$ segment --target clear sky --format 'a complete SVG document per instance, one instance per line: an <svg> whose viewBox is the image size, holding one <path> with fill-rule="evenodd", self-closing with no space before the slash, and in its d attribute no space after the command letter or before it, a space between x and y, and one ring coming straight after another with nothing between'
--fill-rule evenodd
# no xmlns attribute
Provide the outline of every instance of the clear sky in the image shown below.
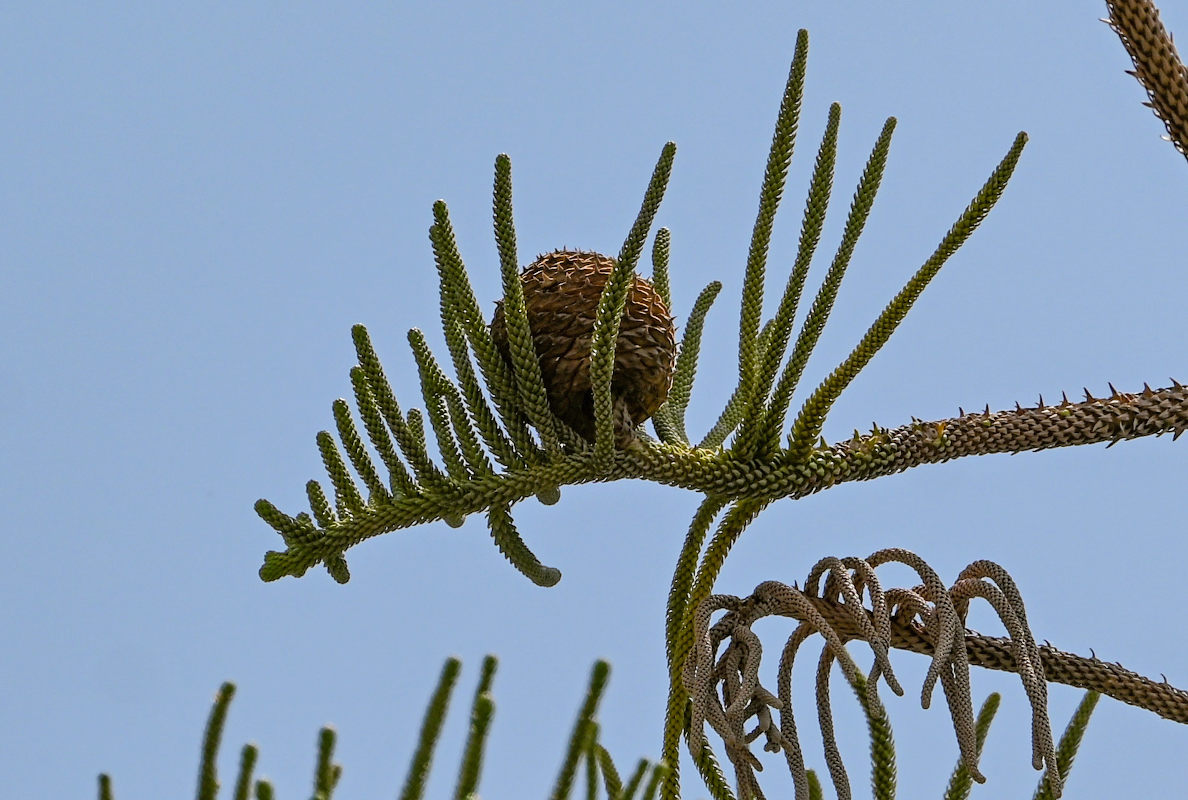
<svg viewBox="0 0 1188 800"><path fill-rule="evenodd" d="M268 585L256 577L263 554L281 541L251 510L260 496L291 513L304 509L304 481L323 475L313 435L332 426L331 400L350 394L351 324L365 323L406 406L418 386L405 332L416 325L438 346L436 282L427 235L432 201L446 198L479 295L489 310L499 290L488 195L495 154L512 155L521 258L564 245L617 253L663 142L678 142L675 172L657 223L672 228L675 311L683 320L699 288L716 278L726 285L710 320L689 424L700 433L714 420L734 380L738 293L763 165L798 27L810 30L811 48L800 140L769 266L777 287L791 265L808 174L830 101L843 105L835 200L814 274L832 254L853 186L885 117L900 119L882 189L807 381L823 378L932 249L1022 129L1032 138L1002 203L929 288L905 324L834 409L825 438L970 409L1107 391L1184 381L1188 165L1165 141L1098 2L669 4L64 3L48 1L11 7L0 30L0 334L0 491L6 570L0 584L1 769L7 798L90 796L100 770L112 773L121 800L193 792L200 732L219 682L237 681L221 766L229 783L241 743L254 740L282 799L309 795L317 727L338 727L342 797L393 797L402 780L424 704L446 655L466 663L430 795L451 793L471 688L483 653L501 655L484 797L542 797L551 783L592 662L602 656L615 667L601 714L604 741L623 767L658 754L666 681L662 632L667 587L696 495L643 483L567 488L556 507L525 502L516 515L526 542L565 574L557 588L537 589L502 561L478 518L456 531L439 523L374 539L347 553L353 580L340 587L321 570ZM1038 638L1188 686L1183 604L1185 445L1168 437L1118 445L965 460L773 505L736 546L718 589L744 595L764 579L799 580L822 555L863 555L892 544L917 550L949 580L975 558L997 559L1018 579ZM1188 731L1145 712L1104 699L1072 776L1071 797L1160 796L1183 779ZM898 735L903 796L938 797L957 754L947 714L917 705L923 658L896 656L909 696L886 699ZM975 672L975 697L1002 690L1005 705L985 750L983 797L1027 797L1033 784L1024 696L1010 676ZM863 795L867 752L856 706L838 697L852 782ZM798 676L810 764L823 767L809 699L811 675ZM1053 724L1062 727L1080 692L1052 687ZM1188 33L1185 4L1164 1L1171 30ZM769 794L791 791L779 761L768 760ZM759 629L773 651L791 627L774 621ZM970 623L994 634L1001 629L982 611Z"/></svg>

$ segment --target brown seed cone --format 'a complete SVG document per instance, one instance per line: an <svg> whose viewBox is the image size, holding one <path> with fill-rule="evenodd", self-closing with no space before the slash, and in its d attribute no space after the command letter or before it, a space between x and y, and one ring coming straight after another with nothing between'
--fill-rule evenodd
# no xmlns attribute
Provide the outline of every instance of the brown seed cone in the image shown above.
<svg viewBox="0 0 1188 800"><path fill-rule="evenodd" d="M551 410L585 439L594 442L595 430L590 374L590 345L599 299L615 263L612 258L592 252L560 250L540 256L521 273L527 316ZM634 440L634 428L653 415L664 402L670 389L676 354L674 320L661 297L647 280L636 275L628 295L617 343L611 389L615 405L616 442L621 448ZM501 300L496 305L490 328L493 341L508 364L511 360Z"/></svg>

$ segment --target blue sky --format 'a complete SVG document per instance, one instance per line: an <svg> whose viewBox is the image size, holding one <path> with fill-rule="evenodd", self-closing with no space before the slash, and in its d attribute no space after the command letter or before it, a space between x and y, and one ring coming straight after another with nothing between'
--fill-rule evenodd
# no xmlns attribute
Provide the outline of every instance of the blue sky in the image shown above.
<svg viewBox="0 0 1188 800"><path fill-rule="evenodd" d="M446 198L479 295L489 309L499 290L488 193L495 154L512 155L521 258L563 245L617 252L663 142L678 142L675 172L657 223L672 228L675 310L682 319L706 282L726 284L710 320L689 424L703 432L733 385L738 291L767 147L798 28L810 30L811 48L801 136L769 264L775 286L790 267L813 153L832 100L843 105L835 200L815 272L835 247L849 195L885 117L899 117L883 188L806 381L823 377L935 245L1022 129L1032 137L1004 199L833 411L825 438L989 404L995 409L1113 384L1127 391L1184 379L1188 166L1161 135L1100 4L1012 2L985 4L754 3L733 12L717 4L262 4L26 4L7 13L0 40L2 235L0 493L5 512L0 719L7 733L0 760L8 798L89 796L99 771L111 772L120 799L192 792L201 729L218 684L239 683L225 735L224 780L243 741L261 745L260 770L286 799L308 793L318 726L338 727L343 797L391 797L401 783L424 704L446 655L466 663L430 795L451 793L468 697L483 653L501 655L484 796L543 796L552 780L592 662L601 656L615 667L601 716L604 742L624 767L658 752L666 680L662 634L667 585L696 496L643 483L565 488L560 505L523 504L516 516L527 543L565 575L555 589L535 588L502 561L478 518L456 531L439 523L374 539L348 553L353 580L339 587L323 571L264 585L255 570L280 540L251 510L259 496L292 513L304 508L304 481L323 476L313 434L332 425L330 401L350 393L351 324L366 323L393 383L410 401L418 383L404 335L416 325L438 344L435 277L427 236L432 201ZM772 505L735 548L718 590L743 595L764 579L800 580L817 559L903 545L920 553L948 579L976 558L997 559L1017 578L1037 637L1188 686L1178 568L1188 557L1183 527L1184 445L1167 439L957 462ZM1155 794L1182 776L1183 728L1106 699L1087 737L1069 789L1076 797ZM946 714L913 701L925 662L898 655L909 696L889 699L905 796L938 796L957 753ZM985 750L983 796L1023 796L1032 787L1024 693L1008 676L976 672L975 696L1002 690L1005 704ZM837 700L853 782L863 792L866 750L856 707ZM1080 693L1053 687L1053 719L1062 726ZM1185 5L1166 0L1163 15L1171 30L1188 31ZM766 771L773 795L789 789L774 759ZM789 630L774 621L759 629L773 648ZM970 623L997 634L988 613ZM808 711L811 676L798 681Z"/></svg>

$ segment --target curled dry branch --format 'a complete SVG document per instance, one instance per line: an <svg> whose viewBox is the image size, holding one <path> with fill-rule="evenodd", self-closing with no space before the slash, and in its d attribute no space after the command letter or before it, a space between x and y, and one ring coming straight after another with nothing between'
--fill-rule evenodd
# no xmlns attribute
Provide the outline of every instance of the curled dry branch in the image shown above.
<svg viewBox="0 0 1188 800"><path fill-rule="evenodd" d="M1180 722L1188 722L1188 692L1141 677L1115 664L1062 652L1049 644L1038 645L1028 625L1023 600L1011 576L1000 565L984 560L971 563L948 588L929 565L911 551L892 547L865 558L824 558L811 570L802 589L775 581L763 582L746 598L714 594L699 606L694 621L694 645L681 677L693 704L688 740L694 754L703 749L706 721L721 738L735 771L740 797L764 797L754 773L763 767L749 745L762 735L765 750L784 754L800 800L808 797L808 781L791 702L791 672L800 645L815 632L826 640L817 671L817 703L826 759L839 798L850 797L848 780L832 731L828 676L834 659L863 699L869 715L883 713L876 689L880 678L897 694L903 694L887 655L893 647L932 656L920 700L927 708L937 680L942 685L964 764L973 778L981 783L969 675L970 665L1017 672L1032 709L1032 763L1036 769L1047 768L1046 780L1053 797L1060 797L1061 782L1047 709L1048 681L1090 689ZM750 626L769 615L801 620L782 648L775 693L761 685L758 674L763 646ZM971 598L986 599L1006 628L1007 637L984 636L963 627ZM922 581L916 587L882 589L874 569L890 561L908 565ZM865 679L845 647L848 640L864 640L872 650L874 664ZM870 598L869 608L862 603L863 592ZM716 612L727 612L713 622Z"/></svg>

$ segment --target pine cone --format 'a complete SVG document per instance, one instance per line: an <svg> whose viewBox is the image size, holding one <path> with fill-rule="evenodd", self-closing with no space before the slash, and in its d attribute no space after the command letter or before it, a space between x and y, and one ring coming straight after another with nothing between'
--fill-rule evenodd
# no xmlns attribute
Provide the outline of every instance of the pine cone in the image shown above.
<svg viewBox="0 0 1188 800"><path fill-rule="evenodd" d="M540 256L521 273L527 316L551 410L590 443L594 441L595 429L590 373L590 344L600 295L615 263L612 258L592 252L560 250ZM623 448L635 440L635 427L653 415L664 402L670 389L676 354L674 320L661 297L647 280L636 275L628 295L617 343L611 389L615 410L616 445ZM507 364L511 362L501 300L496 305L490 328L494 342Z"/></svg>

